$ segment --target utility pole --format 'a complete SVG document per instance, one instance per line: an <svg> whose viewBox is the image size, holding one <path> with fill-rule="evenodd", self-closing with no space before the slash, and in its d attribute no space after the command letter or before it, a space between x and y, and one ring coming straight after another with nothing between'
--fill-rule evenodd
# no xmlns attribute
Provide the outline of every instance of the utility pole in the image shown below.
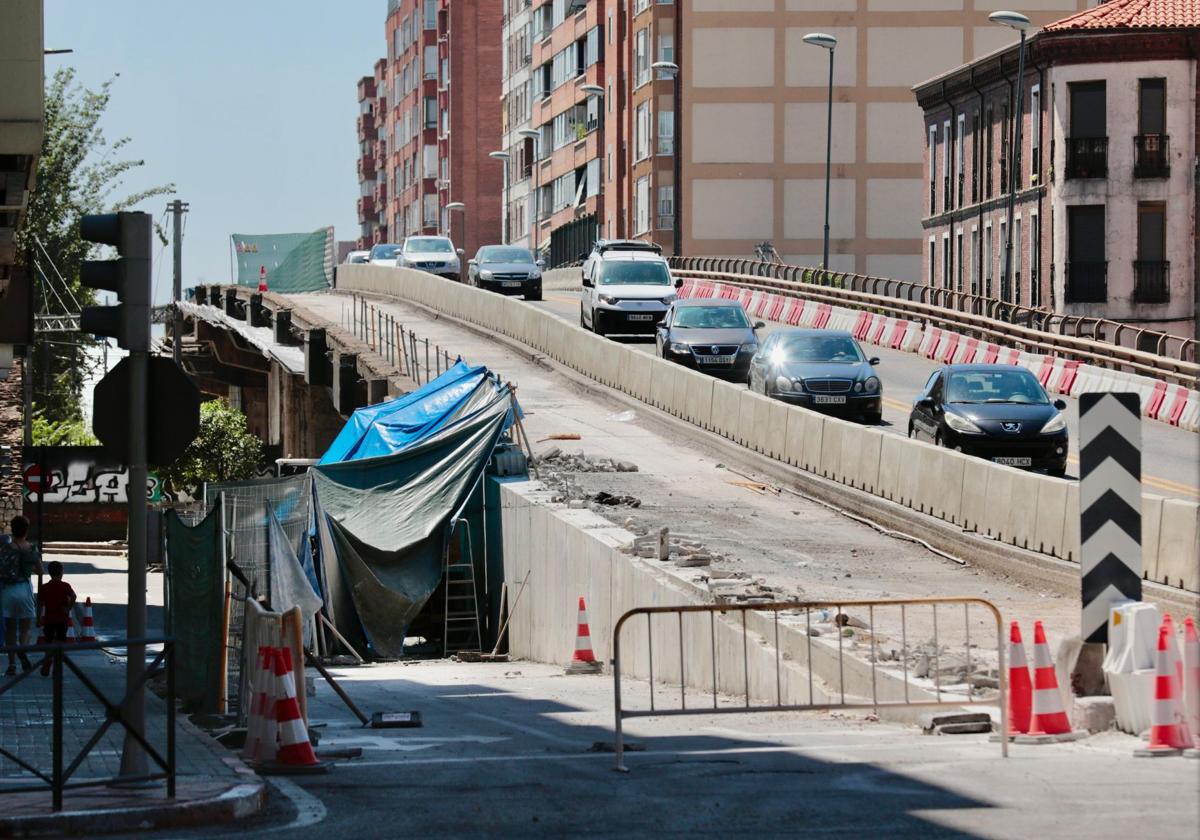
<svg viewBox="0 0 1200 840"><path fill-rule="evenodd" d="M177 366L181 361L181 339L183 319L178 305L182 297L182 232L181 227L183 214L188 211L188 203L176 199L169 203L167 208L173 215L173 299L172 342L173 358Z"/></svg>

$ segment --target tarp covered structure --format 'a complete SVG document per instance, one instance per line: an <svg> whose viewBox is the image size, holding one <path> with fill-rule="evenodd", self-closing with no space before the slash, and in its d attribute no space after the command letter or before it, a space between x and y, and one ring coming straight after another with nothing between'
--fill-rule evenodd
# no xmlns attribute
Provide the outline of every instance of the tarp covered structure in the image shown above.
<svg viewBox="0 0 1200 840"><path fill-rule="evenodd" d="M335 249L333 227L326 227L310 233L261 234L231 234L231 244L236 256L238 285L257 287L262 269L266 269L266 280L270 290L276 292L301 292L314 291L331 287L333 274Z"/></svg>
<svg viewBox="0 0 1200 840"><path fill-rule="evenodd" d="M513 402L510 389L501 388L486 405L385 456L318 464L311 470L318 504L326 610L338 630L362 653L369 647L378 655L390 658L402 656L405 631L439 583L453 522L478 484L498 440L512 422Z"/></svg>
<svg viewBox="0 0 1200 840"><path fill-rule="evenodd" d="M418 389L397 398L356 410L320 460L324 464L378 457L395 453L443 428L458 419L475 412L495 398L499 387L494 378L489 375L486 367L473 367L459 361L435 379Z"/></svg>
<svg viewBox="0 0 1200 840"><path fill-rule="evenodd" d="M219 502L194 526L188 526L173 509L166 513L168 595L170 611L170 633L175 637L175 657L186 666L176 669L176 691L186 710L210 713L220 711L222 676L223 604L225 571L222 559L221 509Z"/></svg>

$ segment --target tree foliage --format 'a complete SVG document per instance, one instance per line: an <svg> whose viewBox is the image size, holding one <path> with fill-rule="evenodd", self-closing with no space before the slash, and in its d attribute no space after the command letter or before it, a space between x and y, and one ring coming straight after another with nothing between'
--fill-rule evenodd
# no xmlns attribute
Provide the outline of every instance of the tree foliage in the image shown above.
<svg viewBox="0 0 1200 840"><path fill-rule="evenodd" d="M40 414L36 414L32 421L32 441L34 446L93 446L100 444L81 417L70 420L50 421Z"/></svg>
<svg viewBox="0 0 1200 840"><path fill-rule="evenodd" d="M212 400L201 404L199 433L179 458L170 466L156 468L158 473L172 490L196 489L206 482L219 482L248 479L254 476L263 457L262 441L248 431L246 417L241 411L228 405L224 400Z"/></svg>
<svg viewBox="0 0 1200 840"><path fill-rule="evenodd" d="M76 82L73 68L57 70L45 89L45 131L35 187L15 242L19 260L30 268L36 283L35 309L38 314L76 314L75 304L86 305L94 302L94 292L79 285L79 269L83 260L93 257L91 244L79 238L79 220L82 215L126 210L146 199L175 192L173 183L120 195L124 176L144 165L144 160L125 157L128 136L109 141L100 124L111 97L115 77L103 83L98 90L89 90ZM35 405L45 421L51 424L75 421L81 418L80 395L92 361L85 350L95 342L85 336L40 335L35 343L34 364Z"/></svg>

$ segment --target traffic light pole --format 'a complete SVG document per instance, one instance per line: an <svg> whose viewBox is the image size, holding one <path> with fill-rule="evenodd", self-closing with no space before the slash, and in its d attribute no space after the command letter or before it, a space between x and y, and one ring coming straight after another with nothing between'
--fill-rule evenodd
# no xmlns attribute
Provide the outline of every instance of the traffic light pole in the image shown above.
<svg viewBox="0 0 1200 840"><path fill-rule="evenodd" d="M176 364L181 364L181 339L183 320L178 304L182 297L182 233L181 228L182 216L188 209L188 204L177 199L169 203L168 208L173 214L173 299L174 303L172 325L172 344L173 358Z"/></svg>

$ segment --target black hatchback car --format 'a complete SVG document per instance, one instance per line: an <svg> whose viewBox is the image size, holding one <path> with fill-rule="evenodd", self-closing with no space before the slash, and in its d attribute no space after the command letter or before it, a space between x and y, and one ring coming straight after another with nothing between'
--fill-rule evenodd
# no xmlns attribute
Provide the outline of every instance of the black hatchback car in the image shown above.
<svg viewBox="0 0 1200 840"><path fill-rule="evenodd" d="M723 299L691 299L673 301L656 330L656 350L660 357L706 373L745 382L751 359L759 347L755 330L765 326L761 320L752 325L741 304Z"/></svg>
<svg viewBox="0 0 1200 840"><path fill-rule="evenodd" d="M782 401L833 414L861 417L866 423L877 425L882 421L882 384L873 369L880 359L866 357L857 341L847 331L816 329L790 328L774 331L764 342L751 362L748 385L751 390Z"/></svg>
<svg viewBox="0 0 1200 840"><path fill-rule="evenodd" d="M527 248L515 246L487 245L480 248L468 264L468 283L480 288L508 295L523 295L526 300L542 301L542 272L544 261L536 260Z"/></svg>
<svg viewBox="0 0 1200 840"><path fill-rule="evenodd" d="M1036 377L1022 366L990 364L986 365L950 365L935 371L914 403L910 415L908 431L910 437L923 438L940 445L1014 467L1045 470L1056 477L1065 475L1068 450L1068 431L1063 400L1051 401Z"/></svg>

